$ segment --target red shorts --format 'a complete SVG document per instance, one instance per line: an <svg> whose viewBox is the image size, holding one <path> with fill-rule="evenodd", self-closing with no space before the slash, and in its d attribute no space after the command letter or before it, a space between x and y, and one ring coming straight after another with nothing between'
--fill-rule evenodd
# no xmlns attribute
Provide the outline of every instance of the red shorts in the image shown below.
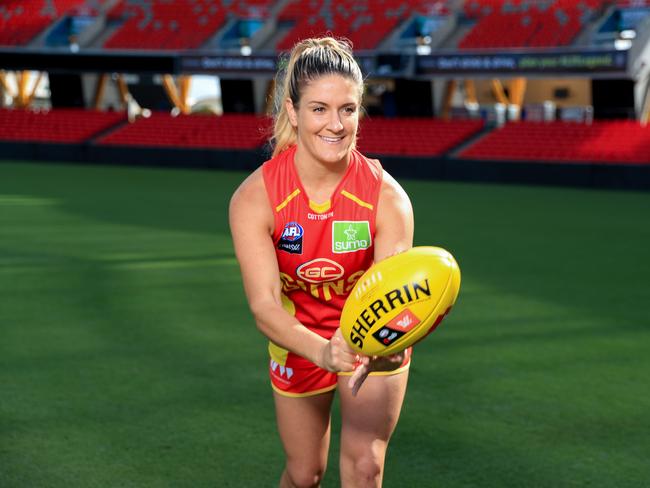
<svg viewBox="0 0 650 488"><path fill-rule="evenodd" d="M275 391L285 396L294 397L310 396L330 391L336 388L338 375L351 375L353 372L339 373L332 373L317 366L311 362L270 342L269 343L269 352L270 356L269 371L272 386ZM409 368L412 350L407 348L404 361L400 367L392 371L370 373L371 376L390 375L397 374Z"/></svg>

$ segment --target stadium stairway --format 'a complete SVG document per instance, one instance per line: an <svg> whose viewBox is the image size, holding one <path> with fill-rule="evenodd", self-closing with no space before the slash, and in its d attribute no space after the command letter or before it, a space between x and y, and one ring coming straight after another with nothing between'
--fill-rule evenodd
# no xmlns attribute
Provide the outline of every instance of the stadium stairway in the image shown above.
<svg viewBox="0 0 650 488"><path fill-rule="evenodd" d="M454 158L458 157L461 153L478 141L493 131L495 128L489 125L484 125L480 130L475 132L465 139L459 144L449 150L447 154L448 158Z"/></svg>

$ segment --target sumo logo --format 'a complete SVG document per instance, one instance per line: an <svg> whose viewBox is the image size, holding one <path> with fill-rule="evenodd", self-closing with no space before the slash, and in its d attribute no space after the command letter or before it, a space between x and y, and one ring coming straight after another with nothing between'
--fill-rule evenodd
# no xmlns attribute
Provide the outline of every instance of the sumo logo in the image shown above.
<svg viewBox="0 0 650 488"><path fill-rule="evenodd" d="M279 250L294 254L302 254L303 246L303 239L304 231L302 226L296 222L288 222L285 226L277 246Z"/></svg>
<svg viewBox="0 0 650 488"><path fill-rule="evenodd" d="M296 273L299 278L310 283L319 283L329 281L335 281L344 276L344 268L336 262L332 260L324 258L318 258L303 264L296 269Z"/></svg>
<svg viewBox="0 0 650 488"><path fill-rule="evenodd" d="M348 253L368 249L372 246L372 238L368 221L334 221L332 227L332 252L337 253Z"/></svg>

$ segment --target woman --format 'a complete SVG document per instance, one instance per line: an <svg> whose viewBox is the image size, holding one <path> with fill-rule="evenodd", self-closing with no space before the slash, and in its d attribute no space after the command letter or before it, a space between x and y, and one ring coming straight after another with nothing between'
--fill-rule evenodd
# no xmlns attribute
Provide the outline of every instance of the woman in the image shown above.
<svg viewBox="0 0 650 488"><path fill-rule="evenodd" d="M347 43L330 38L304 40L294 47L286 69L275 122L273 158L249 176L231 198L230 224L248 301L259 330L269 339L270 373L279 432L286 454L286 465L280 481L280 487L318 487L326 468L330 436L330 412L335 388L339 390L342 421L340 471L342 487L381 486L386 447L398 420L407 384L410 350L383 359L358 356L346 343L338 327L342 307L355 282L372 263L412 247L413 217L409 199L398 183L382 170L379 162L365 158L355 148L364 79Z"/></svg>

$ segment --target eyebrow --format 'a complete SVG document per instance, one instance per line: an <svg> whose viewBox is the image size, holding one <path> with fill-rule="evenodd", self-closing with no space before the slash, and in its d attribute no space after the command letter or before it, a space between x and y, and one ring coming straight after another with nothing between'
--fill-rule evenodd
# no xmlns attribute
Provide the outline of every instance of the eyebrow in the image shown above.
<svg viewBox="0 0 650 488"><path fill-rule="evenodd" d="M320 105L329 106L329 104L328 103L316 100L312 100L307 102L308 105ZM347 102L342 105L342 107L353 105L357 105L357 102Z"/></svg>

